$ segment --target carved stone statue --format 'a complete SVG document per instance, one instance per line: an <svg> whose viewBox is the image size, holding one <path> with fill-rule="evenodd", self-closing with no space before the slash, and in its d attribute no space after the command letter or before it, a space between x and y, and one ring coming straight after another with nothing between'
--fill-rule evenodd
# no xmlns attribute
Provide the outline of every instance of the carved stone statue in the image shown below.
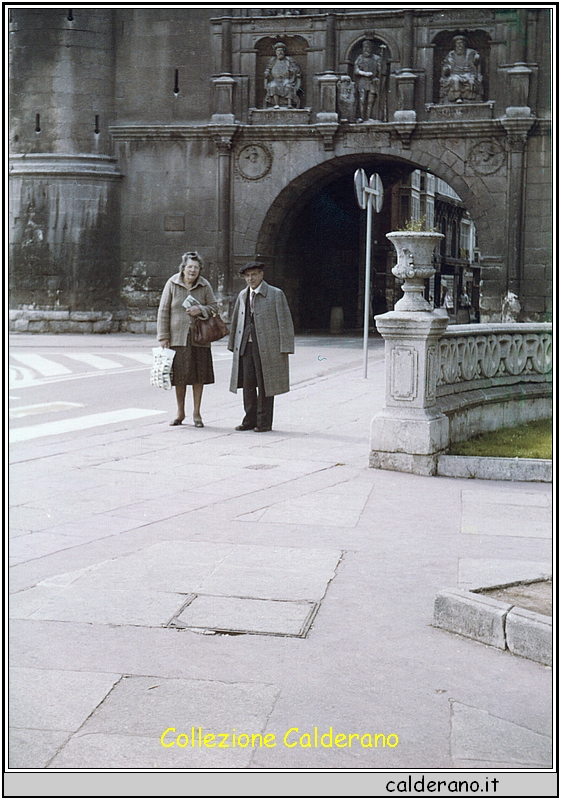
<svg viewBox="0 0 561 800"><path fill-rule="evenodd" d="M518 322L518 316L521 310L521 305L516 294L509 290L502 300L501 315L501 322Z"/></svg>
<svg viewBox="0 0 561 800"><path fill-rule="evenodd" d="M359 99L359 113L358 122L372 120L378 116L378 101L380 92L381 58L374 53L372 40L364 40L362 47L362 52L354 62L354 74L357 86Z"/></svg>
<svg viewBox="0 0 561 800"><path fill-rule="evenodd" d="M440 103L482 102L483 97L483 84L480 66L480 54L475 50L467 47L467 38L461 34L453 38L454 44L454 50L450 51L443 62L440 84Z"/></svg>
<svg viewBox="0 0 561 800"><path fill-rule="evenodd" d="M337 101L338 109L341 119L353 123L356 121L356 88L354 83L349 76L342 75L337 83Z"/></svg>
<svg viewBox="0 0 561 800"><path fill-rule="evenodd" d="M301 71L296 61L286 54L286 46L279 42L274 45L275 56L270 59L264 74L264 83L266 91L265 107L270 106L278 109L281 105L290 108L298 108L300 103L299 91L301 86Z"/></svg>

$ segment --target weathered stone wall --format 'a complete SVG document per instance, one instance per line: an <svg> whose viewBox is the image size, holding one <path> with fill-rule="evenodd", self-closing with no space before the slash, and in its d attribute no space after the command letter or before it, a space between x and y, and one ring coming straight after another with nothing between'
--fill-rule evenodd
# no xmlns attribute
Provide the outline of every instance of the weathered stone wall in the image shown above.
<svg viewBox="0 0 561 800"><path fill-rule="evenodd" d="M216 185L214 143L208 136L173 134L169 135L157 130L131 133L121 130L116 135L116 146L121 168L127 176L127 185L122 197L120 242L121 246L121 303L129 309L130 331L142 331L143 322L154 320L162 289L167 279L178 271L182 253L196 249L205 259L204 274L221 295L223 289L216 271Z"/></svg>
<svg viewBox="0 0 561 800"><path fill-rule="evenodd" d="M115 35L116 71L115 92L119 121L123 124L166 124L208 121L211 111L211 94L210 17L228 13L228 9L166 8L155 7L150 9L136 8L115 10Z"/></svg>
<svg viewBox="0 0 561 800"><path fill-rule="evenodd" d="M13 186L10 263L12 307L76 311L128 311L121 327L141 331L152 329L160 291L186 249L197 248L207 260L206 272L227 312L240 285L236 272L240 262L258 253L267 261L271 277L296 298L300 279L287 261L290 215L320 185L362 166L381 172L422 168L444 179L459 194L476 223L481 254L481 321L500 320L505 293L512 289L521 299L520 320L541 320L551 313L551 231L549 102L550 38L547 10L493 8L428 10L312 10L297 16L250 16L247 9L123 8L110 9L15 9L11 13L10 110ZM387 95L381 121L364 126L342 121L336 107L336 77L352 75L353 59L365 36L384 44L388 68ZM467 32L484 60L484 102L449 107L436 104L441 61L459 30ZM296 50L303 72L303 108L282 114L250 109L263 103L262 73L268 45L280 37ZM244 149L256 144L259 167L243 166Z"/></svg>
<svg viewBox="0 0 561 800"><path fill-rule="evenodd" d="M77 310L113 309L117 306L120 277L119 260L119 229L118 172L111 156L112 147L109 130L112 120L114 96L114 66L113 11L97 9L37 9L12 9L10 27L10 163L10 302L13 307L31 306L38 309Z"/></svg>

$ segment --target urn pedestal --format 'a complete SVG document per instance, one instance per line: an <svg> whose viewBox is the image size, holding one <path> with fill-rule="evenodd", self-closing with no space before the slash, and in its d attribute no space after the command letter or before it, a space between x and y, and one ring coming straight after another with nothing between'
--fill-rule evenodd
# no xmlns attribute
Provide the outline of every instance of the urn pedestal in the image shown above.
<svg viewBox="0 0 561 800"><path fill-rule="evenodd" d="M428 475L436 474L438 455L447 449L449 442L449 419L436 407L436 388L439 365L438 343L448 324L448 319L433 311L431 305L423 298L424 280L433 274L432 253L442 234L415 232L393 232L386 235L394 244L398 253L398 263L393 271L396 276L404 278L404 297L398 301L393 311L375 317L377 328L385 340L386 392L384 409L373 418L371 425L371 447L369 463L371 467Z"/></svg>

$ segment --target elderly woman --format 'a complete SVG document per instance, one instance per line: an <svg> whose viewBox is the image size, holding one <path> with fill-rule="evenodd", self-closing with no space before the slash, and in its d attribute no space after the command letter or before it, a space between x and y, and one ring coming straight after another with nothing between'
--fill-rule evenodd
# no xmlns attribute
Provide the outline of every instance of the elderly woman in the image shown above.
<svg viewBox="0 0 561 800"><path fill-rule="evenodd" d="M181 425L185 417L185 401L187 385L193 385L193 422L196 427L204 427L201 417L200 408L204 384L214 383L214 375L210 344L198 346L193 345L190 334L191 323L197 317L207 318L218 311L215 297L210 284L201 274L204 259L196 252L186 252L182 257L179 272L171 277L166 283L161 296L157 320L157 337L161 347L175 349L172 384L175 388L177 403L177 416L170 425L174 426ZM183 305L188 298L187 305Z"/></svg>

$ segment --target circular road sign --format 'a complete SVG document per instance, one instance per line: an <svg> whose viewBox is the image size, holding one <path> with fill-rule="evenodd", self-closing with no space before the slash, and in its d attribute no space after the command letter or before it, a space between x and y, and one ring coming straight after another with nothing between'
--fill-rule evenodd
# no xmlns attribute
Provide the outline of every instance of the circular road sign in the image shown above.
<svg viewBox="0 0 561 800"><path fill-rule="evenodd" d="M367 183L367 177L364 169L360 168L355 171L354 178L355 193L358 204L361 209L366 209L367 205L367 196L365 190Z"/></svg>

